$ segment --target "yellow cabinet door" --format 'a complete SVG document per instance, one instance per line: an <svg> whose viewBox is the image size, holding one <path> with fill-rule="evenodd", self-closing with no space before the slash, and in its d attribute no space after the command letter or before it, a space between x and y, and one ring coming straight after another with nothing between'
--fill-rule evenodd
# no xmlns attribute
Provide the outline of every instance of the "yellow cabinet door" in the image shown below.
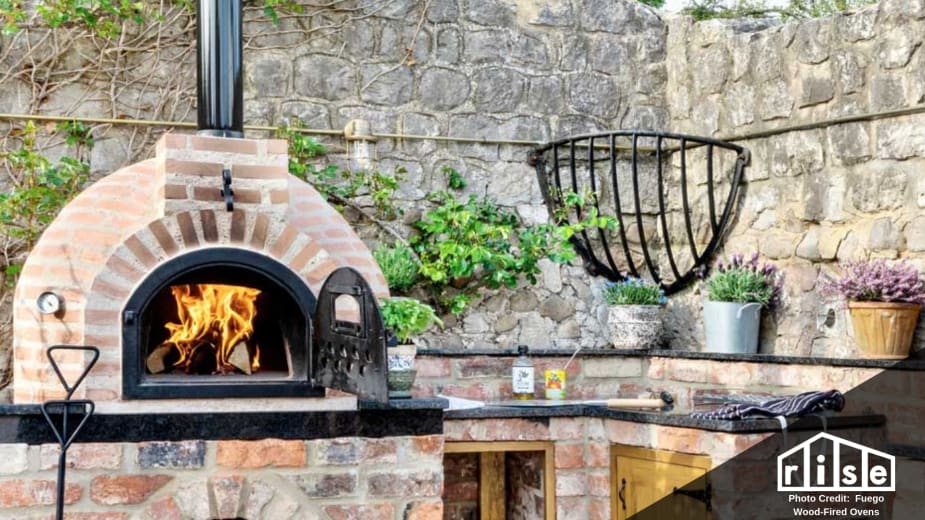
<svg viewBox="0 0 925 520"><path fill-rule="evenodd" d="M705 475L711 466L707 457L619 446L613 446L612 451L612 503L613 519L625 520L657 503L657 507L649 510L643 516L647 519L696 520L704 520L710 517L705 503L689 496L673 494L674 488L681 488ZM671 495L671 500L661 500Z"/></svg>

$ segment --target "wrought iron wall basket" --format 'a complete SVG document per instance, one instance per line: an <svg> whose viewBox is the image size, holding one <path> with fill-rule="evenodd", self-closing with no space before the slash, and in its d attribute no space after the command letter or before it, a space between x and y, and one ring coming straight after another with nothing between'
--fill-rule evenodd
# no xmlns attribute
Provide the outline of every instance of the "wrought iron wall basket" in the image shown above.
<svg viewBox="0 0 925 520"><path fill-rule="evenodd" d="M554 221L575 223L586 217L593 208L599 215L613 217L619 225L615 230L588 228L572 237L572 241L590 273L618 281L631 277L646 277L661 285L668 294L682 290L708 265L732 219L740 186L751 153L745 148L715 139L670 133L629 130L573 137L547 144L531 152L530 163L535 166L543 196ZM569 192L585 196L583 204L567 203Z"/></svg>

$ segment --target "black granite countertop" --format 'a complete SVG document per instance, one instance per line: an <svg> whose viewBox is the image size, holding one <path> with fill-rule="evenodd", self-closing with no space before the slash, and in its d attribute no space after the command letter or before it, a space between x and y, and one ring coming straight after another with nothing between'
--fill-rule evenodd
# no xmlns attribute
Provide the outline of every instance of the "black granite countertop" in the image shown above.
<svg viewBox="0 0 925 520"><path fill-rule="evenodd" d="M744 362L849 367L924 371L925 367L925 359L887 360L815 357L807 356L792 356L765 354L739 354L700 352L663 349L639 349L633 350L605 348L581 349L576 357L633 357L693 359L733 362ZM421 348L417 350L417 356L450 357L483 356L500 357L517 357L516 349L475 348L471 349L461 349ZM570 357L574 351L570 349L531 348L529 352L531 357Z"/></svg>
<svg viewBox="0 0 925 520"><path fill-rule="evenodd" d="M781 424L774 419L730 421L697 419L686 413L671 411L666 412L613 409L598 405L573 404L550 407L525 407L489 406L464 410L447 411L444 417L449 420L503 418L529 418L544 419L552 417L596 417L633 422L690 428L712 431L732 433L756 433L781 431ZM844 416L833 415L822 417L816 416L788 419L788 430L822 429L824 420L826 429L837 429L867 427L879 427L885 424L886 418L882 415Z"/></svg>
<svg viewBox="0 0 925 520"><path fill-rule="evenodd" d="M361 401L358 410L328 411L153 413L129 414L98 413L91 416L77 438L77 442L131 442L197 440L257 440L267 438L294 439L311 439L345 437L378 437L432 435L442 433L444 399L393 400L388 407ZM0 444L9 443L39 444L57 442L42 413L40 405L0 405Z"/></svg>

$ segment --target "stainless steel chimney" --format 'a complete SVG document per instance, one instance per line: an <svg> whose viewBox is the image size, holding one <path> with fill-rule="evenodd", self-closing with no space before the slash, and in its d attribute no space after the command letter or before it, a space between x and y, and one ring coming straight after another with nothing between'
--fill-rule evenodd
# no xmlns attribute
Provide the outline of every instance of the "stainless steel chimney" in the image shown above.
<svg viewBox="0 0 925 520"><path fill-rule="evenodd" d="M198 133L204 135L243 138L242 23L241 0L199 0L197 16L198 104Z"/></svg>

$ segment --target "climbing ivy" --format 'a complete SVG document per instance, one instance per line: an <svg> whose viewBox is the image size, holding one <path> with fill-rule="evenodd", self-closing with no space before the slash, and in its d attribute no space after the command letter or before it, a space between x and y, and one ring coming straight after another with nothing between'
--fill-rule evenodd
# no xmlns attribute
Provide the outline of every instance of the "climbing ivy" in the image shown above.
<svg viewBox="0 0 925 520"><path fill-rule="evenodd" d="M34 245L45 228L57 215L61 208L80 192L89 177L88 155L94 144L88 128L81 123L65 122L51 128L51 133L62 134L70 153L54 162L39 152L37 141L39 130L31 121L23 127L10 133L15 145L0 149L0 165L5 169L12 186L5 192L0 194L0 240L2 244L2 258L3 278L5 285L13 285L21 269L24 256Z"/></svg>
<svg viewBox="0 0 925 520"><path fill-rule="evenodd" d="M392 173L354 171L341 168L333 164L318 166L319 158L327 153L326 147L315 139L299 131L301 124L296 120L291 125L279 128L275 136L289 141L289 170L291 174L309 183L327 200L340 209L354 199L361 197L369 197L378 216L387 220L393 220L401 212L394 204L393 196L406 172L403 168L398 168Z"/></svg>
<svg viewBox="0 0 925 520"><path fill-rule="evenodd" d="M174 6L179 6L192 13L195 9L195 0L136 1L132 0L41 0L34 3L34 10L45 24L53 28L68 26L80 26L85 27L103 38L114 38L122 32L123 24L129 22L139 25L162 20L165 9ZM6 34L15 32L28 21L31 2L24 0L0 0L0 18L3 22L3 30ZM304 8L297 0L253 0L245 3L262 5L264 14L278 25L280 12L302 13Z"/></svg>
<svg viewBox="0 0 925 520"><path fill-rule="evenodd" d="M411 239L411 245L420 260L419 271L436 295L438 304L445 310L455 313L461 313L480 289L514 288L523 280L535 285L539 272L539 261L547 258L558 263L567 263L577 256L569 240L575 233L590 228L615 229L616 223L613 218L599 216L590 201L590 195L564 194L566 208L581 207L585 218L575 223L525 225L512 210L500 206L487 197L460 197L447 190L432 193L428 199L432 206L420 219L412 224L418 233ZM451 190L457 191L465 186L459 173L451 168L443 168Z"/></svg>
<svg viewBox="0 0 925 520"><path fill-rule="evenodd" d="M688 0L688 6L682 11L698 20L721 18L759 18L778 17L786 19L803 19L820 17L851 9L873 4L879 0L791 0L785 5L781 6L767 0L735 0L731 2L724 0Z"/></svg>

